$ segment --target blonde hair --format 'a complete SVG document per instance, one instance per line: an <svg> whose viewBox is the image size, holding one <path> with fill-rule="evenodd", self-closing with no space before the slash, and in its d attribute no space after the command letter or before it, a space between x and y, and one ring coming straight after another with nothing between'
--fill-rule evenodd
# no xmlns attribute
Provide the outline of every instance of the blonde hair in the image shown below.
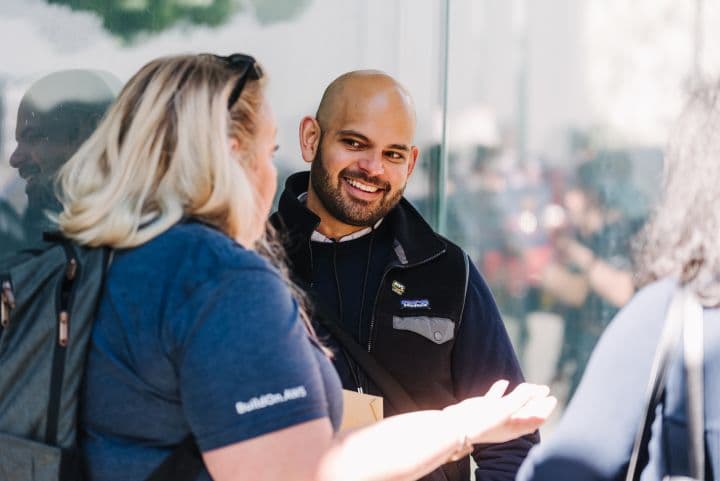
<svg viewBox="0 0 720 481"><path fill-rule="evenodd" d="M258 212L257 192L242 166L231 157L228 138L234 137L247 157L245 165L249 162L257 126L257 117L263 101L262 80L248 80L238 100L228 113L228 95L239 76L238 72L212 54L165 57L151 61L130 79L96 130L59 172L56 192L64 208L56 220L65 235L84 245L124 248L137 246L157 236L186 216L191 216L218 228L233 238L254 240L261 237L264 214Z"/></svg>
<svg viewBox="0 0 720 481"><path fill-rule="evenodd" d="M258 115L263 103L263 79L248 79L239 97L228 113L228 98L241 74L212 54L201 54L160 58L147 64L130 79L96 130L59 172L56 188L64 209L56 219L65 236L85 245L124 248L137 246L159 235L185 217L193 217L216 227L232 238L245 240L246 247L255 249L277 268L299 305L300 316L311 338L318 341L307 314L305 296L289 279L282 249L260 206L257 189L253 186L244 168L254 161L251 154L258 125ZM245 157L241 166L231 155L228 140L235 137ZM317 341L324 353L332 354Z"/></svg>
<svg viewBox="0 0 720 481"><path fill-rule="evenodd" d="M663 195L652 218L635 242L635 249L640 269L637 280L640 286L664 277L675 277L682 285L688 285L706 306L720 305L720 214L716 208L720 203L720 84L694 90L683 113L673 128L664 161L664 184Z"/></svg>

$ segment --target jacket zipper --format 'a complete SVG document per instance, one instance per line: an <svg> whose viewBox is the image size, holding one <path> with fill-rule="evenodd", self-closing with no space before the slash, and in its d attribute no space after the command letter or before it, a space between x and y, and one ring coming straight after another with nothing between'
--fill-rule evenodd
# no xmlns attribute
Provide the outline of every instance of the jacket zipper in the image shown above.
<svg viewBox="0 0 720 481"><path fill-rule="evenodd" d="M355 363L351 361L351 360L347 353L342 348L342 354L347 364L356 386L356 391L360 393L364 393L364 388L361 383L359 377ZM310 279L310 288L314 288L314 263L312 245L312 241L308 239L308 248L310 264L310 271L309 275Z"/></svg>
<svg viewBox="0 0 720 481"><path fill-rule="evenodd" d="M2 334L4 334L10 324L10 314L13 309L15 309L15 293L13 292L12 283L9 279L4 279L0 285L0 339L2 341ZM0 345L3 343L0 341Z"/></svg>
<svg viewBox="0 0 720 481"><path fill-rule="evenodd" d="M10 311L15 308L15 298L11 282L8 280L3 280L1 286L2 292L1 296L0 317L0 330L7 328L10 322Z"/></svg>

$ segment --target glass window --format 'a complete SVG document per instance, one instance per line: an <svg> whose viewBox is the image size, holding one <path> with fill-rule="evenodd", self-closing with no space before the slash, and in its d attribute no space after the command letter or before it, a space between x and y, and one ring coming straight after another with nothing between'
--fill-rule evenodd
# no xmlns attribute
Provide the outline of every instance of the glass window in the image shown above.
<svg viewBox="0 0 720 481"><path fill-rule="evenodd" d="M692 86L718 72L718 54L711 22L720 13L715 2L668 0L630 3L619 0L547 1L462 0L450 2L448 129L447 235L464 246L491 285L529 380L551 384L561 399L567 399L576 388L591 351L607 324L634 292L632 242L651 211L660 186L662 151L670 128Z"/></svg>
<svg viewBox="0 0 720 481"><path fill-rule="evenodd" d="M101 111L125 81L146 62L159 56L190 52L209 52L226 54L237 51L253 54L270 74L269 97L278 121L280 149L276 158L281 181L290 172L306 169L298 148L297 129L303 115L314 114L325 86L344 71L366 68L383 69L403 82L414 95L419 119L435 119L440 109L438 58L443 53L437 39L441 25L437 15L442 6L437 0L416 0L410 9L404 1L260 0L241 2L226 0L104 0L77 2L73 0L7 0L0 7L0 39L6 47L0 55L1 135L0 193L5 202L0 205L0 225L13 246L35 237L45 227L41 212L52 198L50 177L92 131ZM98 115L78 127L73 116L74 106L93 109ZM432 122L421 121L416 138L425 145L435 133ZM414 182L409 191L421 192L424 182ZM17 128L32 116L35 126Z"/></svg>
<svg viewBox="0 0 720 481"><path fill-rule="evenodd" d="M124 82L150 58L184 52L250 53L260 60L271 79L269 94L279 125L279 179L305 167L298 148L297 131L301 116L314 113L326 84L343 72L363 68L383 69L403 82L415 98L418 120L416 141L422 153L406 193L432 223L465 248L491 286L530 381L552 383L562 399L575 389L594 344L612 317L634 292L631 241L650 213L657 194L665 139L690 87L720 70L720 52L714 39L720 8L716 2L677 0L535 0L247 0L3 0L0 10L0 152L0 244L5 252L27 244L49 226L43 211L58 208L52 192L52 176L90 133Z"/></svg>

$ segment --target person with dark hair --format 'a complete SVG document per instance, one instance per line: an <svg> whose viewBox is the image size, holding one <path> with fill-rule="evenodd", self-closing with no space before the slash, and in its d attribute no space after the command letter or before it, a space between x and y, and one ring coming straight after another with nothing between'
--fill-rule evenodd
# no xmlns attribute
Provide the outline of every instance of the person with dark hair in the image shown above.
<svg viewBox="0 0 720 481"><path fill-rule="evenodd" d="M629 300L635 292L631 258L631 241L641 226L646 214L647 208L644 196L631 185L631 161L624 152L599 152L594 158L581 164L577 169L575 183L564 195L564 202L570 225L570 232L562 232L554 236L555 260L546 266L540 276L540 285L561 303L565 322L563 345L557 364L556 378L568 380L568 398L572 396L581 378L593 347L612 318Z"/></svg>
<svg viewBox="0 0 720 481"><path fill-rule="evenodd" d="M704 447L706 472L701 481L720 479L720 367L720 211L716 209L720 195L720 164L717 160L720 147L720 83L693 91L687 106L673 129L665 155L663 195L653 215L636 239L637 275L641 288L615 317L605 331L593 353L578 389L550 439L533 450L518 474L518 481L605 481L625 479L635 440L646 411L649 381L658 368L654 361L671 302L680 288L688 291L701 303L704 359L700 383L704 377L704 413L700 411L701 429L699 433ZM665 387L658 406L648 414L655 416L645 454L640 454L636 480L677 479L690 474L688 399L685 394L688 379L678 341L682 335L669 339L675 354L670 358Z"/></svg>
<svg viewBox="0 0 720 481"><path fill-rule="evenodd" d="M497 377L508 379L513 385L523 381L519 364L492 294L475 266L460 247L435 233L403 195L418 156L418 148L413 144L416 119L411 96L394 78L378 71L357 71L344 74L332 82L325 91L316 115L303 118L300 127L300 143L303 159L310 164L310 172L300 172L289 177L272 222L283 234L293 276L314 301L316 327L324 334L331 333L323 324L329 322L348 336L351 344L342 344L336 333L327 340L337 353L334 363L346 389L383 396L388 416L419 409L441 409L467 397L482 394ZM476 480L513 480L520 463L539 435L533 434L505 443L475 445L472 454L477 463ZM470 475L470 459L468 455L422 479L466 480ZM364 351L385 370L381 378L361 366L363 362L351 352Z"/></svg>

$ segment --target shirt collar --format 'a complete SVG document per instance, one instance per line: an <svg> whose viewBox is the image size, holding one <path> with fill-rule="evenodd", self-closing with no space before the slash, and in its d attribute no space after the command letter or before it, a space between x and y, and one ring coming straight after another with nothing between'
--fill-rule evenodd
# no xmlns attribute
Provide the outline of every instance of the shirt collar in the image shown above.
<svg viewBox="0 0 720 481"><path fill-rule="evenodd" d="M313 231L311 235L310 240L314 242L326 243L341 242L346 242L360 238L372 232L373 230L378 228L382 222L384 218L380 218L372 227L368 227L352 233L335 240L328 237L316 230ZM307 192L304 192L298 195L298 200L305 205L307 198Z"/></svg>

